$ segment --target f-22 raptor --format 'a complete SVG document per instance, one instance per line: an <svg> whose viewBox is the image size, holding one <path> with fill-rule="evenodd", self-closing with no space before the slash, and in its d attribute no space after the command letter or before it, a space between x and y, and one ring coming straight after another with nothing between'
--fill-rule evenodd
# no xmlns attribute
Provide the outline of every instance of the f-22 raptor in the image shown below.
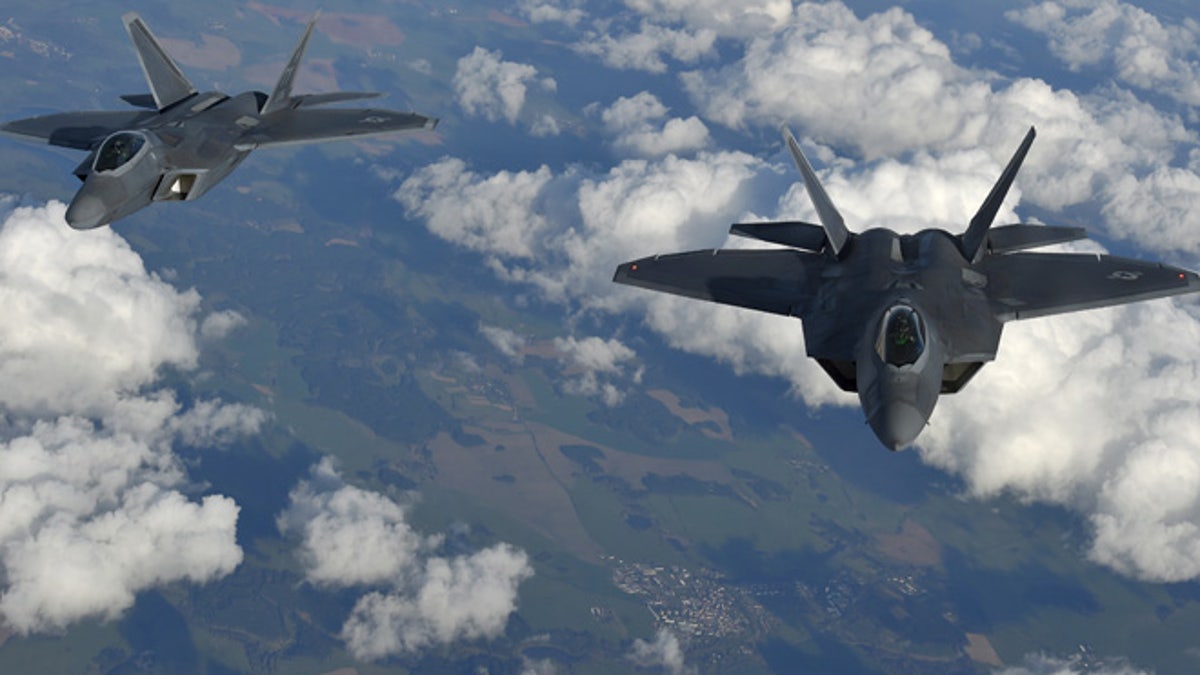
<svg viewBox="0 0 1200 675"><path fill-rule="evenodd" d="M940 394L958 392L989 361L995 360L1004 323L1011 321L1200 291L1200 275L1159 263L1098 254L1031 252L1027 249L1087 238L1083 228L1021 224L991 227L997 213L1036 135L1032 127L963 234L931 228L908 236L880 228L858 233L850 232L791 133L785 127L783 134L821 224L794 221L734 224L731 233L790 247L785 249L751 250L719 249L655 256L621 264L615 272L615 282L802 319L807 352L843 390L857 393L869 426L888 449L898 450L912 443L926 426Z"/></svg>
<svg viewBox="0 0 1200 675"><path fill-rule="evenodd" d="M1 131L46 140L51 144L89 152L73 172L83 183L66 212L67 223L77 230L103 226L159 201L186 201L196 199L233 171L255 148L374 135L404 130L436 128L437 120L414 113L380 109L312 108L325 104L379 97L376 92L340 92L293 96L293 80L318 18L312 18L271 94L254 91L231 96L218 92L199 93L137 15L129 12L123 18L151 92L120 97L141 110L68 112L18 120L2 125Z"/></svg>

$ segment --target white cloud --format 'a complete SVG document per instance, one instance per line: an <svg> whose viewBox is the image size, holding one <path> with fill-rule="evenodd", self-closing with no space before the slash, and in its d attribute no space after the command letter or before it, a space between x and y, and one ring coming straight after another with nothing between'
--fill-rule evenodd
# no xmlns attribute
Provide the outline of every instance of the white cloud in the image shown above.
<svg viewBox="0 0 1200 675"><path fill-rule="evenodd" d="M392 593L371 592L359 600L343 628L343 635L352 654L361 659L376 659L392 654L414 652L433 644L448 644L459 640L498 637L503 631L509 616L516 608L517 586L532 574L526 554L506 544L501 543L470 555L451 558L433 557L426 559L419 586Z"/></svg>
<svg viewBox="0 0 1200 675"><path fill-rule="evenodd" d="M491 51L477 46L472 53L459 59L453 81L458 102L467 114L482 116L491 121L506 119L511 125L516 123L524 107L529 86L534 85L551 92L557 87L552 78L538 79L538 69L531 65L503 60L501 51Z"/></svg>
<svg viewBox="0 0 1200 675"><path fill-rule="evenodd" d="M8 586L0 600L0 610L7 624L22 633L60 629L86 616L112 620L133 604L137 591L182 579L202 583L229 574L242 561L242 552L234 541L238 506L228 497L210 496L195 504L179 493L148 482L125 484L108 511L94 505L85 514L63 503L32 528L37 534L3 542L4 567ZM46 498L68 486L47 481L38 486L47 491L32 495L10 485L1 509L8 516L22 508L10 502ZM112 444L104 443L87 449L95 453L110 450ZM55 496L88 499L88 495L59 493ZM83 448L89 440L80 438L73 441Z"/></svg>
<svg viewBox="0 0 1200 675"><path fill-rule="evenodd" d="M695 673L696 669L686 665L684 654L676 635L668 629L660 627L653 642L649 642L639 639L635 640L627 657L636 665L641 668L659 668L671 675L682 675Z"/></svg>
<svg viewBox="0 0 1200 675"><path fill-rule="evenodd" d="M9 313L0 330L0 400L8 414L4 440L0 441L0 611L6 624L21 633L59 630L83 618L113 619L133 604L138 591L183 580L201 583L230 573L243 559L235 537L238 507L231 499L215 494L193 502L179 492L187 477L170 447L174 442L211 446L257 430L265 416L256 409L204 400L183 411L171 391L152 389L162 368L193 369L197 358L199 296L193 291L181 293L145 270L139 257L110 229L74 233L64 223L65 205L53 202L41 208L21 208L9 213L0 229L0 294Z"/></svg>
<svg viewBox="0 0 1200 675"><path fill-rule="evenodd" d="M1200 105L1200 69L1198 65L1200 24L1189 18L1180 25L1165 25L1154 15L1134 5L1116 0L1058 0L1007 11L1007 18L1048 37L1051 51L1072 69L1097 68L1132 86L1157 92L1191 106Z"/></svg>
<svg viewBox="0 0 1200 675"><path fill-rule="evenodd" d="M361 584L376 584L410 575L419 565L419 557L440 544L439 538L426 538L410 528L406 521L407 508L383 495L343 484L331 461L327 458L313 467L311 479L301 483L291 492L289 508L277 519L280 531L300 534L302 539L301 557L306 569L306 579L318 585L347 586Z"/></svg>
<svg viewBox="0 0 1200 675"><path fill-rule="evenodd" d="M1200 175L1193 169L1185 169L1163 166L1140 178L1129 174L1116 178L1107 191L1108 199L1101 211L1113 234L1124 238L1151 243L1158 248L1170 248L1187 250L1200 256L1200 244L1196 234L1196 223L1200 221Z"/></svg>
<svg viewBox="0 0 1200 675"><path fill-rule="evenodd" d="M191 368L196 365L195 319L200 299L196 291L179 292L145 269L140 258L110 227L79 233L56 226L63 221L65 206L54 201L42 208L17 208L6 219L0 233L0 301L6 316L0 327L0 403L13 412L33 414L61 411L90 415L111 408L124 392L131 392L155 380L161 367Z"/></svg>
<svg viewBox="0 0 1200 675"><path fill-rule="evenodd" d="M625 0L626 6L652 19L663 22L682 22L694 29L711 29L723 36L747 37L776 30L783 26L791 16L793 9L791 0L748 0L741 2L729 2L725 0Z"/></svg>
<svg viewBox="0 0 1200 675"><path fill-rule="evenodd" d="M408 67L414 71L423 75L432 75L433 71L432 64L427 59L419 58L408 62Z"/></svg>
<svg viewBox="0 0 1200 675"><path fill-rule="evenodd" d="M709 130L698 117L672 118L659 125L658 121L667 116L668 109L652 94L644 91L632 97L621 97L601 113L601 118L607 130L616 137L615 146L639 156L649 157L698 150L705 146L709 139Z"/></svg>
<svg viewBox="0 0 1200 675"><path fill-rule="evenodd" d="M1042 655L1033 655L1025 658L1023 665L1006 667L994 670L992 675L1082 675L1086 674L1091 675L1150 675L1150 671L1139 669L1125 663L1091 665L1082 663L1079 658L1059 658Z"/></svg>
<svg viewBox="0 0 1200 675"><path fill-rule="evenodd" d="M667 72L667 65L663 58L664 54L682 63L693 63L713 52L717 34L708 28L691 31L687 29L675 29L643 21L637 31L615 35L607 31L593 32L576 44L576 50L581 53L596 56L613 69L638 70L661 74Z"/></svg>
<svg viewBox="0 0 1200 675"><path fill-rule="evenodd" d="M522 655L522 666L521 675L557 675L558 669L554 661L550 659L546 659L534 660Z"/></svg>
<svg viewBox="0 0 1200 675"><path fill-rule="evenodd" d="M1129 575L1159 581L1180 581L1200 576L1200 397L1193 385L1200 373L1200 311L1194 301L1173 300L1138 304L1120 308L1014 323L1007 327L997 362L987 367L963 392L943 399L919 443L924 460L964 476L972 493L985 497L1008 491L1036 500L1066 505L1084 514L1095 530L1089 557Z"/></svg>
<svg viewBox="0 0 1200 675"><path fill-rule="evenodd" d="M535 0L522 0L519 6L519 10L531 23L559 22L571 27L575 26L587 16L587 12L582 7L582 2L578 0L565 2L563 6L550 2Z"/></svg>
<svg viewBox="0 0 1200 675"><path fill-rule="evenodd" d="M554 345L565 367L568 379L563 387L570 393L585 396L599 396L606 405L614 406L620 403L625 393L611 380L623 378L626 374L626 362L636 361L636 353L618 340L593 337L578 339L571 335L565 338L555 338ZM638 369L631 376L635 383L640 381L642 370Z"/></svg>
<svg viewBox="0 0 1200 675"><path fill-rule="evenodd" d="M561 129L558 119L548 113L539 117L531 123L529 131L532 136L542 138L556 136L561 133Z"/></svg>
<svg viewBox="0 0 1200 675"><path fill-rule="evenodd" d="M208 447L225 446L233 442L236 438L253 434L267 421L268 415L260 409L242 404L230 404L212 400L195 401L191 408L170 419L167 428L178 437L180 443L194 447Z"/></svg>
<svg viewBox="0 0 1200 675"><path fill-rule="evenodd" d="M230 310L214 312L206 317L201 324L199 332L204 339L212 341L223 339L235 330L247 324L247 319L236 311Z"/></svg>
<svg viewBox="0 0 1200 675"><path fill-rule="evenodd" d="M525 553L503 543L466 555L449 558L435 554L442 538L417 534L406 522L406 508L386 496L344 484L328 458L313 467L311 480L301 482L291 493L289 508L277 519L281 530L301 537L301 555L309 582L336 587L383 585L387 590L369 592L359 599L343 627L342 636L355 658L371 660L465 639L498 637L516 606L518 585L533 573Z"/></svg>
<svg viewBox="0 0 1200 675"><path fill-rule="evenodd" d="M523 359L522 351L525 347L526 341L524 337L510 330L495 326L480 325L479 329L482 335L502 354L517 364L522 363Z"/></svg>
<svg viewBox="0 0 1200 675"><path fill-rule="evenodd" d="M500 172L484 179L467 169L465 162L455 158L446 158L422 168L404 181L396 197L411 214L425 217L430 231L443 238L458 243L474 250L521 258L530 258L543 232L549 225L539 201L552 178L549 168L544 166L534 172Z"/></svg>

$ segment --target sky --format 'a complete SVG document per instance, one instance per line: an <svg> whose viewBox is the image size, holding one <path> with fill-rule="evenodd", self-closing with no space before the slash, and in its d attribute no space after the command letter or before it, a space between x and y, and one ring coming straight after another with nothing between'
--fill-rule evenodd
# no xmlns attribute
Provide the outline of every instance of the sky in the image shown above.
<svg viewBox="0 0 1200 675"><path fill-rule="evenodd" d="M646 326L674 348L788 382L798 409L858 405L807 359L796 321L611 285L615 263L655 253L756 244L724 235L732 221L815 218L777 137L781 123L793 128L851 229L962 229L1030 125L1039 136L996 222L1081 220L1108 245L1129 253L1200 268L1199 23L1158 16L1121 0L1028 2L996 11L997 33L961 32L899 6L873 13L843 2L623 0L601 16L586 2L517 0L506 11L540 29L576 57L628 77L629 90L564 115L559 99L571 76L558 61L523 62L499 45L480 44L461 55L449 80L459 121L485 123L548 144L583 139L607 149L607 163L523 158L507 169L487 168L471 154L449 154L392 179L387 191L407 215L450 244L479 254L496 278L574 317L593 315ZM0 449L0 614L20 633L53 632L86 618L116 618L142 590L184 580L203 583L229 574L245 555L236 542L237 503L225 495L195 495L177 451L187 446L214 452L270 423L264 410L211 399L183 405L165 382L169 373L197 373L200 352L246 322L234 312L207 310L200 294L146 268L138 254L114 230L67 231L60 202L33 207L2 206L0 295L9 314L0 326L0 401L5 411ZM1082 556L1134 579L1170 583L1200 576L1200 307L1188 298L1009 324L998 357L962 393L942 399L915 452L927 463L963 479L969 499L1012 497L1069 508L1090 528ZM341 632L350 651L364 661L500 634L534 568L521 550L503 541L470 554L445 555L439 533L418 532L407 521L413 502L356 487L326 457L297 485L277 522L312 585L361 592ZM569 324L554 346L569 377L566 390L614 406L642 383L643 358L619 336L579 333ZM667 631L633 643L630 663L690 673L678 639ZM479 326L496 351L517 361L522 337L498 326ZM1006 674L1074 672L1071 662L1035 655ZM998 34L1039 46L1049 60L1025 59Z"/></svg>

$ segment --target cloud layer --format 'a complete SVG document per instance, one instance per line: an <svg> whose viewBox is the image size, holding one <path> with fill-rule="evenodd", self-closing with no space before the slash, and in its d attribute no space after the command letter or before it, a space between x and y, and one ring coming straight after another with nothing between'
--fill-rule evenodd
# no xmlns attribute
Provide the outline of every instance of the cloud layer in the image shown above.
<svg viewBox="0 0 1200 675"><path fill-rule="evenodd" d="M494 638L501 633L516 605L518 585L534 573L524 552L502 543L465 555L448 557L437 554L442 538L418 534L406 523L407 508L385 496L345 484L328 457L313 467L311 477L292 490L289 508L277 519L281 531L298 536L307 579L314 584L338 588L379 585L386 589L367 592L357 601L341 632L350 652L358 659L371 660L418 651L433 644L448 644L461 639Z"/></svg>
<svg viewBox="0 0 1200 675"><path fill-rule="evenodd" d="M7 318L0 325L0 402L7 414L0 446L0 560L4 581L0 609L5 624L21 633L57 630L86 617L115 618L132 605L138 591L177 581L204 582L230 573L243 559L235 538L238 507L230 498L213 494L195 502L179 491L187 476L170 447L177 442L206 448L257 430L265 417L260 410L204 400L183 411L171 391L153 389L162 368L194 369L197 359L199 296L193 291L179 292L144 269L139 257L110 229L74 233L64 224L65 205L53 202L42 208L18 208L7 215L0 229L0 293Z"/></svg>

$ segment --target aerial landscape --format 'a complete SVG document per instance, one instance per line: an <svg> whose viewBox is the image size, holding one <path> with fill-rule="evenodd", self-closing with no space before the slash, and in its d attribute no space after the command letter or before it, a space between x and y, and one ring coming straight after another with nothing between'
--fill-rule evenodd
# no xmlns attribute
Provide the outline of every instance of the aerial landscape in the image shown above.
<svg viewBox="0 0 1200 675"><path fill-rule="evenodd" d="M742 2L515 0L509 4L363 0L338 6L235 1L72 5L55 1L12 8L0 20L4 122L80 110L138 110L120 97L150 93L121 17L137 12L198 91L272 93L308 24L316 16L293 93L384 92L371 106L439 120L393 135L263 149L189 204L153 204L86 232L67 225L81 152L0 135L0 292L7 314L0 328L0 672L349 673L1180 673L1200 666L1200 302L1195 294L1008 324L995 358L959 392L944 395L909 449L885 451L852 394L807 356L800 320L612 284L618 264L683 250L780 248L729 233L734 223L820 220L778 129L785 123L852 231L965 232L1029 127L1038 134L993 223L1083 228L1090 240L1059 243L1050 254L1112 254L1154 269L1200 270L1200 135L1197 123L1200 30L1184 2Z"/></svg>

